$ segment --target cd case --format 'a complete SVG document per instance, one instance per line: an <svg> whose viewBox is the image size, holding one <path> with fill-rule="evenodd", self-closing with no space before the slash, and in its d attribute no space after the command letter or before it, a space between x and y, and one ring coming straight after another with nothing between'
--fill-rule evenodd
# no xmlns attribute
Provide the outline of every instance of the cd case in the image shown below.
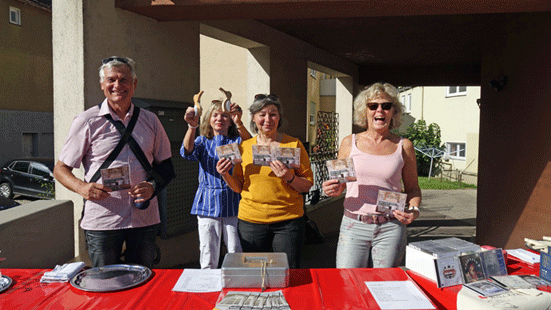
<svg viewBox="0 0 551 310"><path fill-rule="evenodd" d="M462 255L458 257L460 263L463 276L464 283L471 283L486 279L487 277L484 270L484 266L481 257L479 253L474 253L472 254Z"/></svg>
<svg viewBox="0 0 551 310"><path fill-rule="evenodd" d="M284 164L289 168L295 169L300 167L300 155L301 151L300 148L278 147L273 148L273 159L281 161Z"/></svg>
<svg viewBox="0 0 551 310"><path fill-rule="evenodd" d="M300 156L301 152L300 148L276 147L272 147L265 145L252 145L253 161L253 165L265 166L269 166L271 162L275 160L279 160L289 168L295 169L300 167Z"/></svg>
<svg viewBox="0 0 551 310"><path fill-rule="evenodd" d="M119 167L103 169L101 171L101 175L104 185L110 188L111 190L116 191L127 189L131 188L129 165L124 165Z"/></svg>
<svg viewBox="0 0 551 310"><path fill-rule="evenodd" d="M220 159L225 158L231 160L233 165L240 163L242 163L242 159L240 151L237 143L233 143L229 144L223 145L216 147L216 152L219 158Z"/></svg>
<svg viewBox="0 0 551 310"><path fill-rule="evenodd" d="M357 179L354 167L353 158L342 158L344 159L328 160L326 163L330 179L337 179L341 183L352 182L357 180Z"/></svg>
<svg viewBox="0 0 551 310"><path fill-rule="evenodd" d="M376 211L379 212L390 215L395 211L393 210L404 211L407 197L407 194L402 193L383 190L379 190L377 202Z"/></svg>
<svg viewBox="0 0 551 310"><path fill-rule="evenodd" d="M466 284L463 286L469 289L470 289L478 294L482 296L492 296L508 292L508 289L505 288L488 280L482 280L480 281L474 282Z"/></svg>
<svg viewBox="0 0 551 310"><path fill-rule="evenodd" d="M272 156L271 147L266 145L252 145L253 163L254 165L265 166L269 166L272 160Z"/></svg>

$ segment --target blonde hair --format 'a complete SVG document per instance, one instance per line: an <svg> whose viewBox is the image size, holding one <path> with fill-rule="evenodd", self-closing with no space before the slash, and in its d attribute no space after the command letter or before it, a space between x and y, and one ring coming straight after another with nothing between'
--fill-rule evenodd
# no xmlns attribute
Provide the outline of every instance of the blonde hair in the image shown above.
<svg viewBox="0 0 551 310"><path fill-rule="evenodd" d="M202 120L200 126L201 135L205 136L206 138L211 139L214 137L214 131L210 124L210 119L213 112L218 110L222 111L222 101L218 100L213 100L211 105L206 109L205 113L203 113ZM240 136L236 125L230 115L230 126L228 129L228 137L233 137ZM230 112L223 112L226 113Z"/></svg>
<svg viewBox="0 0 551 310"><path fill-rule="evenodd" d="M354 114L353 119L355 124L363 128L367 129L367 124L366 120L367 112L367 103L379 97L383 94L386 94L390 98L395 110L395 113L390 124L389 129L398 128L401 124L401 118L403 114L403 106L399 99L399 93L396 87L388 83L374 83L363 90L357 95L354 101Z"/></svg>

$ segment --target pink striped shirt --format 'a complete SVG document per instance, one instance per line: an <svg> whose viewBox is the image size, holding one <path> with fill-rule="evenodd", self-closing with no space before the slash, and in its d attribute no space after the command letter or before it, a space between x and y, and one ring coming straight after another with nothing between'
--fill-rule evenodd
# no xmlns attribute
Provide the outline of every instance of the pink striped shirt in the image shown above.
<svg viewBox="0 0 551 310"><path fill-rule="evenodd" d="M101 106L94 106L74 118L67 140L62 149L59 160L73 168L79 168L82 162L85 173L84 180L88 181L109 155L120 140L121 136L114 126L103 116L110 113L114 120L121 120L110 108L108 103L105 99ZM157 199L152 199L149 208L140 210L132 206L133 198L128 194L128 190L112 191L110 197L99 201L85 201L84 214L81 224L82 228L88 230L110 230L148 226L156 224L160 222ZM170 142L162 125L154 113L142 109L132 134L134 138L138 143L149 161L158 163L171 157L171 149ZM131 186L147 179L147 173L127 144L109 167L112 168L126 165L130 166ZM134 110L133 103L122 122L127 126ZM97 182L102 183L101 177Z"/></svg>
<svg viewBox="0 0 551 310"><path fill-rule="evenodd" d="M379 213L375 211L377 202L378 192L380 189L397 192L401 192L401 188L402 170L404 166L404 162L402 154L403 144L403 139L400 139L397 149L393 154L387 155L374 155L363 152L356 147L356 135L352 135L352 145L349 157L353 158L355 171L357 176L357 182L348 182L344 203L344 207L351 212L356 214Z"/></svg>

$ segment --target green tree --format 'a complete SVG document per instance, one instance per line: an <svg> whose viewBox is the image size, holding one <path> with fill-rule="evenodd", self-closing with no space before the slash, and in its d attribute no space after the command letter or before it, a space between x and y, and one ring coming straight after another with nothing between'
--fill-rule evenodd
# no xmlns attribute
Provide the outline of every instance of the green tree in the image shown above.
<svg viewBox="0 0 551 310"><path fill-rule="evenodd" d="M406 132L403 136L411 141L416 148L424 148L431 147L439 149L443 149L443 145L441 143L441 131L438 124L434 123L427 125L425 120L419 120L407 128ZM418 173L421 176L428 176L432 158L417 151L416 153ZM433 175L439 167L441 162L441 158L433 158Z"/></svg>

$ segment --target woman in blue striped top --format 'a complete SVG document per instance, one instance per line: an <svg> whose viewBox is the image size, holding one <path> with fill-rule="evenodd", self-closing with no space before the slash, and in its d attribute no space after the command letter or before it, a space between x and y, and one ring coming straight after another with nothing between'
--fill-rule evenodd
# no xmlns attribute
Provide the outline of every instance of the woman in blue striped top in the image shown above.
<svg viewBox="0 0 551 310"><path fill-rule="evenodd" d="M231 190L216 170L216 165L219 159L215 147L232 143L240 143L242 138L247 139L251 137L241 121L242 109L236 104L232 104L229 112L224 111L221 101L215 100L204 114L201 124L201 135L195 138L196 129L199 125L200 115L196 115L194 108L190 106L186 111L184 119L189 125L180 152L181 156L188 160L199 160L199 184L190 214L198 216L198 229L200 245L200 264L202 269L211 269L218 268L222 236L229 253L242 252L237 231L237 215L240 195ZM232 93L226 92L227 98L224 102L229 99Z"/></svg>

